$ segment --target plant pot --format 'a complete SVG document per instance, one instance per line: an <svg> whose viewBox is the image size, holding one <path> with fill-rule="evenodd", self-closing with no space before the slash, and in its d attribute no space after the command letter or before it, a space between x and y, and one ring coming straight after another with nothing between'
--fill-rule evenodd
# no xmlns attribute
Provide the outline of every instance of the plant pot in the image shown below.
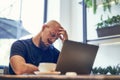
<svg viewBox="0 0 120 80"><path fill-rule="evenodd" d="M106 27L98 29L97 30L96 28L97 32L98 37L101 37L108 36L116 35L120 34L120 25L116 25L114 26Z"/></svg>

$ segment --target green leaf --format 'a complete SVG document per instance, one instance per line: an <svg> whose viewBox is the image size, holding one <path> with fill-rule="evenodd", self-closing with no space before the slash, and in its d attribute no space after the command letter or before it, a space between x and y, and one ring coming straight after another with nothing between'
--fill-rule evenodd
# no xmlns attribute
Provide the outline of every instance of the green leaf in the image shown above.
<svg viewBox="0 0 120 80"><path fill-rule="evenodd" d="M97 7L97 3L96 0L93 0L93 13L96 14Z"/></svg>

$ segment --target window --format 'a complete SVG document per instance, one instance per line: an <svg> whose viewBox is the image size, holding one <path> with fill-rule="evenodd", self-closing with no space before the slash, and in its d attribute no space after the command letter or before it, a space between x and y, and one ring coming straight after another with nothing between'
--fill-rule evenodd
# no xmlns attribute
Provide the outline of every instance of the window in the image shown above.
<svg viewBox="0 0 120 80"><path fill-rule="evenodd" d="M43 24L43 16L44 12L43 14L44 8L43 9L44 5L44 0L1 0L0 5L0 18L6 18L14 20L20 20L22 21L22 25L23 25L25 29L31 33L31 35L33 35L39 32L41 28L41 24ZM4 39L0 38L0 65L8 65L9 63L9 57L11 44L16 40L18 39Z"/></svg>

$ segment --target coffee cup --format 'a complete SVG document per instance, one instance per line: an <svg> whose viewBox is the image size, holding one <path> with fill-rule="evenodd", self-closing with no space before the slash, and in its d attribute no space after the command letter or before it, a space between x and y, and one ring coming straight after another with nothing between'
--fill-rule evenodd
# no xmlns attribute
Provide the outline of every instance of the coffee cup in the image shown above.
<svg viewBox="0 0 120 80"><path fill-rule="evenodd" d="M54 72L56 68L56 64L54 63L39 63L39 64L38 68L40 72Z"/></svg>

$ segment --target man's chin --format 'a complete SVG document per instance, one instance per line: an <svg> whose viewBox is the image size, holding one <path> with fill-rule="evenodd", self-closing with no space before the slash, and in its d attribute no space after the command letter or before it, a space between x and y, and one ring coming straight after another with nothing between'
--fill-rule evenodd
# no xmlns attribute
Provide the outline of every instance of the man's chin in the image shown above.
<svg viewBox="0 0 120 80"><path fill-rule="evenodd" d="M47 44L44 46L48 47L52 44Z"/></svg>

